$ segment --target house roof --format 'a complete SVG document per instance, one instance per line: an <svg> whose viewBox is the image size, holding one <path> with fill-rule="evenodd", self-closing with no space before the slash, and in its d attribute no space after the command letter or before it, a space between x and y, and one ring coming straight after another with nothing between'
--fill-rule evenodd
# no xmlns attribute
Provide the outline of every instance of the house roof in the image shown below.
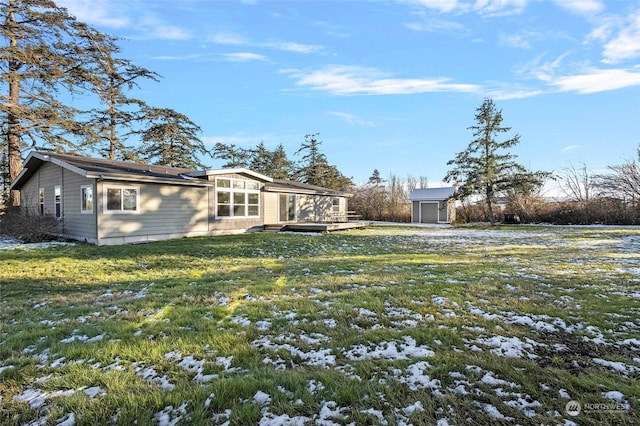
<svg viewBox="0 0 640 426"><path fill-rule="evenodd" d="M265 185L265 190L271 192L278 192L301 193L315 194L337 196L348 197L352 195L343 191L339 191L295 181L275 179L273 181Z"/></svg>
<svg viewBox="0 0 640 426"><path fill-rule="evenodd" d="M148 182L198 186L210 186L210 182L203 178L210 176L234 174L243 174L265 182L265 190L269 191L342 196L350 196L350 194L321 187L288 180L276 180L254 171L243 168L208 170L196 170L184 168L178 168L94 158L42 152L31 152L25 162L23 169L10 187L11 189L20 190L41 165L48 162L88 178L141 182Z"/></svg>
<svg viewBox="0 0 640 426"><path fill-rule="evenodd" d="M217 169L197 171L188 173L189 176L197 177L210 176L234 174L242 174L250 176L260 180L272 183L273 179L267 176L249 169L243 168L230 168L228 169Z"/></svg>
<svg viewBox="0 0 640 426"><path fill-rule="evenodd" d="M191 169L169 167L153 165L76 156L63 154L33 152L27 157L22 171L11 185L11 189L20 189L43 163L49 162L88 178L96 178L122 180L165 182L169 183L191 185L202 185L206 183L189 175L195 171Z"/></svg>
<svg viewBox="0 0 640 426"><path fill-rule="evenodd" d="M455 187L440 187L436 188L426 188L414 189L410 195L409 199L412 201L416 201L445 200L449 198L453 195L455 191Z"/></svg>

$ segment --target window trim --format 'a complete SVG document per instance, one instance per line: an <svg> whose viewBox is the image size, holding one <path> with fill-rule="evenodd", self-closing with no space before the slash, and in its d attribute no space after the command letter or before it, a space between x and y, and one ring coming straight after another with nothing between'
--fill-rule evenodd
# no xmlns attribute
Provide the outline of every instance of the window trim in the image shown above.
<svg viewBox="0 0 640 426"><path fill-rule="evenodd" d="M127 215L130 214L135 215L140 214L140 186L130 185L103 185L103 213L108 214L123 214ZM123 193L124 190L136 190L136 210L123 210L123 204L124 200ZM108 209L108 193L109 189L116 189L120 190L120 210L112 210Z"/></svg>
<svg viewBox="0 0 640 426"><path fill-rule="evenodd" d="M94 214L95 198L94 193L94 189L93 185L82 185L80 189L81 189L80 200L80 210L81 214ZM84 199L84 192L87 188L91 190L91 209L87 209L85 208Z"/></svg>
<svg viewBox="0 0 640 426"><path fill-rule="evenodd" d="M40 187L38 193L38 200L39 212L41 215L45 214L45 192L44 187Z"/></svg>
<svg viewBox="0 0 640 426"><path fill-rule="evenodd" d="M217 177L216 182L215 209L216 219L256 219L261 217L261 207L260 186L259 182L252 180L228 177ZM219 203L219 193L228 193L229 203ZM242 205L234 202L236 194L243 194L244 202ZM219 210L220 206L228 206L228 215L220 215ZM250 198L248 194L253 194L257 195L257 204L253 203L249 203ZM235 215L236 207L242 207L245 215ZM249 215L250 207L257 207L257 215ZM247 189L252 181L257 183L257 189ZM219 181L229 181L229 186L224 186L220 185Z"/></svg>
<svg viewBox="0 0 640 426"><path fill-rule="evenodd" d="M62 209L62 186L60 185L54 185L54 215L56 219L62 219L63 214Z"/></svg>

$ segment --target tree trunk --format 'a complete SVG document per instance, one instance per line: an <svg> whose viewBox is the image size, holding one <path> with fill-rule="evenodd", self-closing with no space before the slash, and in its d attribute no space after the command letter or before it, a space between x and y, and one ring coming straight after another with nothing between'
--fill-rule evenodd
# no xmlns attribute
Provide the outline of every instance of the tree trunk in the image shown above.
<svg viewBox="0 0 640 426"><path fill-rule="evenodd" d="M9 101L7 119L7 151L9 175L10 182L14 181L22 169L23 165L21 156L20 125L20 121L16 113L19 104L20 96L20 84L19 69L20 65L18 61L11 59L8 62ZM15 17L12 10L8 15L5 22L8 30L8 34L10 46L15 49L18 44L15 29ZM16 190L12 190L9 194L9 206L16 207L20 205L20 192Z"/></svg>

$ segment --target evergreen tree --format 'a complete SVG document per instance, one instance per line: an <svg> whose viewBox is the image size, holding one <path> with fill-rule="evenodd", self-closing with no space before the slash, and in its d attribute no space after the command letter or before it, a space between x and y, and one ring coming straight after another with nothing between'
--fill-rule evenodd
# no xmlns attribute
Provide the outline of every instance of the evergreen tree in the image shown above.
<svg viewBox="0 0 640 426"><path fill-rule="evenodd" d="M257 149L251 151L251 159L249 163L249 168L254 171L258 172L275 179L281 179L285 180L290 178L292 164L287 155L283 145L279 144L273 151L268 150L262 141L256 148Z"/></svg>
<svg viewBox="0 0 640 426"><path fill-rule="evenodd" d="M90 43L89 53L93 72L92 87L104 106L102 109L98 108L89 112L90 117L89 122L92 131L88 135L88 144L110 160L120 160L130 158L135 156L134 150L124 144L125 138L135 132L134 127L144 119L152 121L156 118L155 114L163 109L147 108L144 102L138 99L128 97L126 92L139 86L138 81L145 79L158 81L160 75L145 68L134 65L130 60L115 57L121 50L117 43L117 39L103 34L88 28L86 36ZM146 113L151 113L152 117L145 117Z"/></svg>
<svg viewBox="0 0 640 426"><path fill-rule="evenodd" d="M21 150L28 145L60 151L74 151L77 147L69 137L85 134L86 128L80 125L75 108L60 101L58 95L60 91L75 94L87 88L91 79L91 71L86 59L90 47L86 36L88 28L50 0L0 0L0 9L3 19L0 25L2 41L0 48L0 110L2 114L2 129L6 139L6 154L9 179L13 181L22 169ZM20 205L19 191L11 191L9 205Z"/></svg>
<svg viewBox="0 0 640 426"><path fill-rule="evenodd" d="M304 141L295 155L302 154L301 163L294 174L295 178L301 182L309 184L337 190L344 189L352 184L351 179L341 174L335 166L329 164L325 155L321 153L319 148L322 142L317 139L318 134L307 134Z"/></svg>
<svg viewBox="0 0 640 426"><path fill-rule="evenodd" d="M380 184L385 182L385 180L381 178L380 173L378 169L374 169L372 174L369 178L368 183L373 185L377 187L378 186L380 186Z"/></svg>
<svg viewBox="0 0 640 426"><path fill-rule="evenodd" d="M224 160L227 162L221 167L226 168L247 168L250 158L250 151L238 147L234 144L227 145L217 142L212 152L213 158Z"/></svg>
<svg viewBox="0 0 640 426"><path fill-rule="evenodd" d="M496 109L492 99L486 98L480 107L476 109L475 119L477 124L468 128L473 131L473 139L467 148L446 164L454 166L445 176L444 181L453 183L457 186L454 197L458 199L465 199L474 194L482 196L487 206L488 218L491 224L495 223L493 205L498 195L509 189L529 188L541 185L548 174L544 172L529 172L521 165L515 161L515 155L503 152L519 143L520 139L519 135L500 142L495 139L496 135L510 131L511 127L502 127L502 111Z"/></svg>
<svg viewBox="0 0 640 426"><path fill-rule="evenodd" d="M275 179L279 179L286 180L291 178L293 167L293 162L289 159L282 143L280 143L271 154L271 166L268 174L267 175Z"/></svg>
<svg viewBox="0 0 640 426"><path fill-rule="evenodd" d="M201 139L197 135L201 132L201 128L184 115L168 108L146 108L144 112L145 120L149 122L149 127L141 132L141 139L142 143L138 151L140 158L145 161L155 164L173 167L180 167L196 169L205 167L199 159L197 155L205 155L209 153Z"/></svg>

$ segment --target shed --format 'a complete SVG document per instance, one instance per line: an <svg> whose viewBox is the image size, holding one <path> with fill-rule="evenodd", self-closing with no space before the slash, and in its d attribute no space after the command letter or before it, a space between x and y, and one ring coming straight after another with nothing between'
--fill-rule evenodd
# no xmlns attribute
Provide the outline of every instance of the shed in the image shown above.
<svg viewBox="0 0 640 426"><path fill-rule="evenodd" d="M409 197L411 204L411 223L450 223L455 221L455 201L452 197L455 191L455 187L436 187L434 188L422 188L413 190Z"/></svg>

